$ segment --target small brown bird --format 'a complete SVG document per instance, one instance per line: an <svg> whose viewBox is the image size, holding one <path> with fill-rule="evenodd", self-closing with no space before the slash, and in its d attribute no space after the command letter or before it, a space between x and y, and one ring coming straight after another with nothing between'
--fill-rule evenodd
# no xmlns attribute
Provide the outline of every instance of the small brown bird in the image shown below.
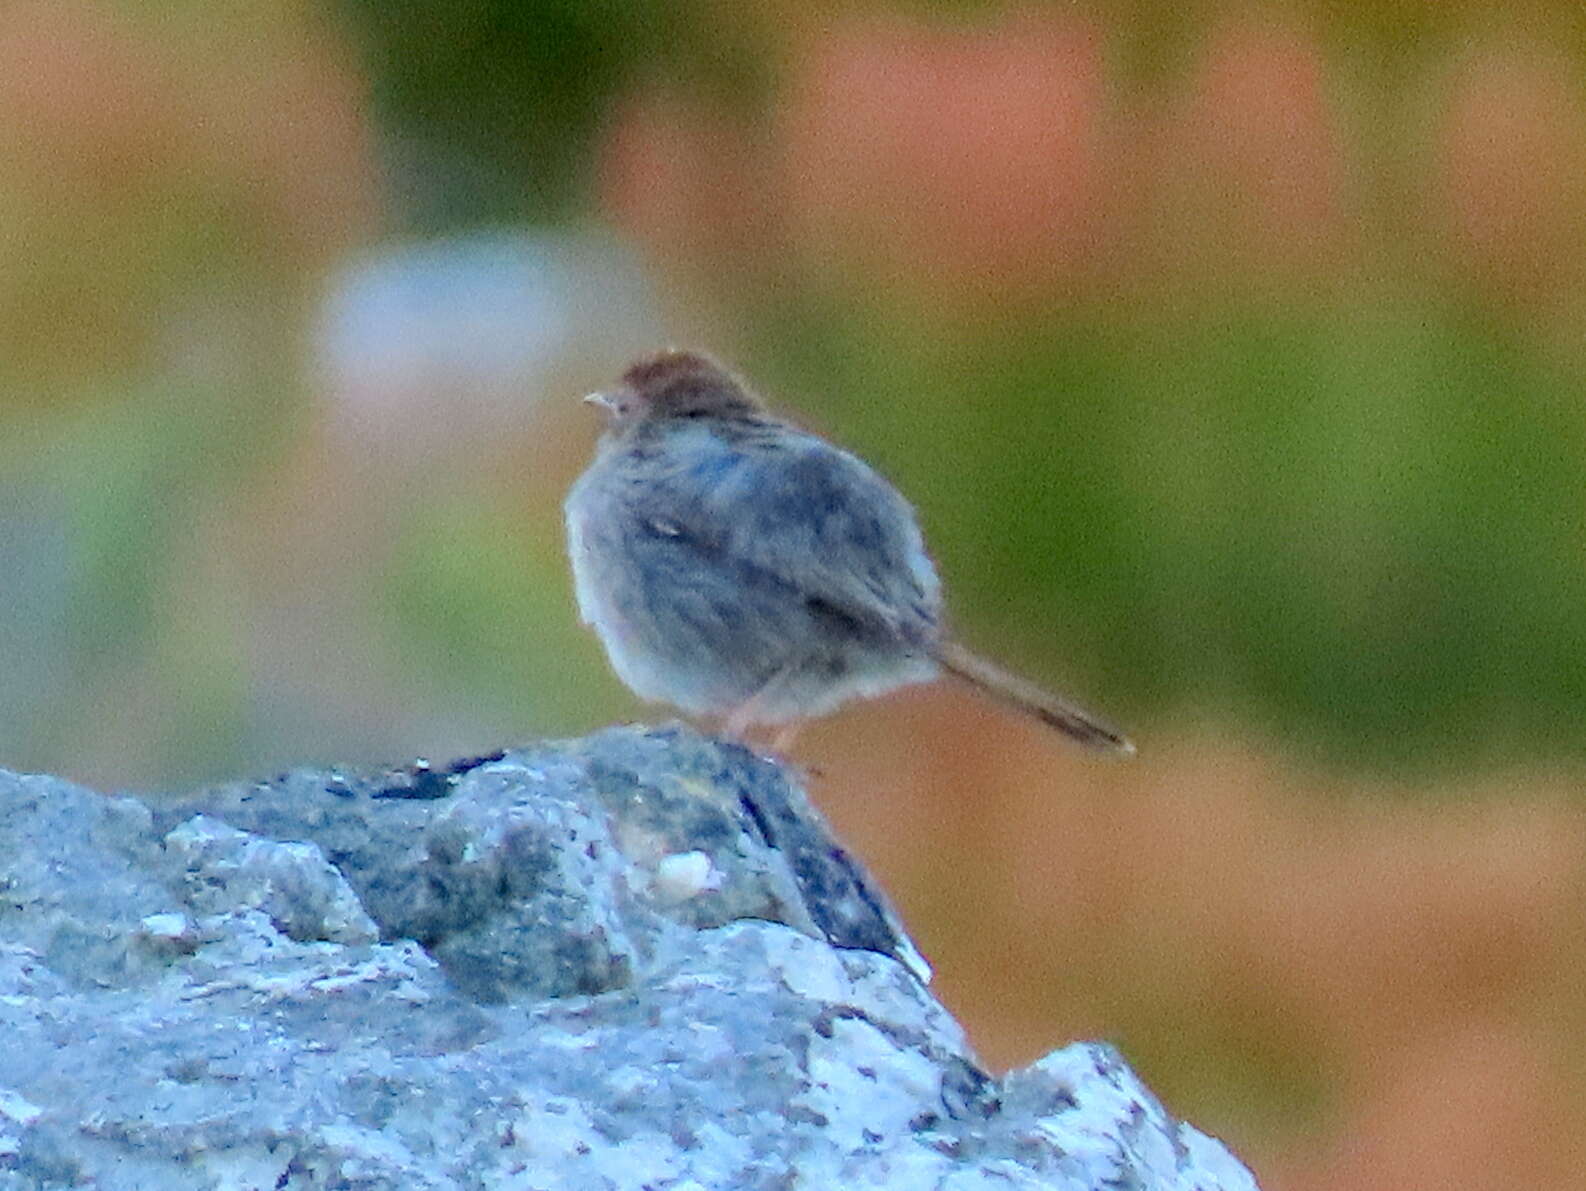
<svg viewBox="0 0 1586 1191"><path fill-rule="evenodd" d="M1097 717L978 656L951 639L945 629L939 580L909 503L861 459L771 415L757 396L715 361L699 353L672 349L642 358L629 367L616 387L589 396L610 418L593 462L574 484L565 503L569 548L581 616L598 634L619 677L641 698L668 703L692 714L723 717L725 731L740 738L754 725L795 727L846 702L948 674L1088 745L1122 754L1135 751L1129 740Z"/></svg>

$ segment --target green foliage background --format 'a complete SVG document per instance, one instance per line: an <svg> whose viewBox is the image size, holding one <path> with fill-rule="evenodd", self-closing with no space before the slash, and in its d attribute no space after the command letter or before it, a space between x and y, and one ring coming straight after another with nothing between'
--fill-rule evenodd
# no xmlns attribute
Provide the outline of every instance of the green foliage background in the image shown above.
<svg viewBox="0 0 1586 1191"><path fill-rule="evenodd" d="M1233 714L1329 764L1430 769L1581 751L1586 669L1580 360L1541 350L1523 322L1424 276L1411 286L1372 283L1320 303L1214 293L1204 305L1066 304L987 326L921 330L876 308L875 295L774 288L740 320L752 349L743 366L888 470L919 503L970 635L1053 674L1067 668L1136 718L1194 709ZM347 5L373 68L382 115L406 140L467 159L459 171L437 170L410 216L423 225L484 217L562 216L588 207L588 142L615 87L638 76L682 80L753 114L776 96L776 60L752 48L752 26L709 6L449 2ZM1356 105L1393 105L1405 65L1444 50L1467 32L1476 9L1454 5L1314 5L1306 11L1330 39ZM1111 33L1110 54L1143 87L1174 77L1208 23L1174 5L1099 6ZM1548 34L1578 53L1586 41L1586 18L1561 6ZM996 5L913 5L943 22L971 19Z"/></svg>
<svg viewBox="0 0 1586 1191"><path fill-rule="evenodd" d="M1283 11L1321 36L1344 139L1363 169L1384 163L1386 245L1357 281L1317 294L1209 277L1200 292L1026 302L960 319L922 316L888 291L746 262L692 275L651 260L675 325L730 353L780 401L879 463L919 505L967 636L1043 675L1067 677L1132 723L1231 718L1322 765L1426 774L1485 763L1581 755L1586 646L1581 513L1583 353L1569 315L1540 331L1526 311L1415 264L1415 205L1393 191L1413 71L1492 23L1481 5L1316 4ZM205 508L241 501L287 460L314 401L303 348L324 274L372 244L509 224L545 229L598 225L598 151L618 97L650 84L691 94L757 137L787 88L776 7L577 0L343 0L331 6L277 4L245 21L185 5L102 4L107 29L153 46L179 27L177 73L222 79L271 20L333 45L356 82L376 164L375 213L348 234L283 254L273 224L305 206L258 207L253 173L212 180L190 161L155 167L107 217L62 215L19 158L0 197L38 236L18 241L1 304L23 349L0 368L10 464L22 505L65 510L65 600L21 587L35 564L16 562L12 607L55 601L49 637L21 628L3 741L17 763L73 769L69 740L126 694L84 696L82 676L151 664L169 684L161 743L134 780L181 780L233 771L294 747L265 727L235 643L172 612L172 563ZM627 704L612 682L572 676L600 661L576 627L541 634L523 661L543 675L531 695L512 695L515 662L477 643L521 642L544 617L567 617L565 588L525 593L516 579L470 584L457 550L518 515L499 495L447 483L372 578L371 619L458 715L482 713L492 730L569 731ZM1105 30L1116 102L1145 103L1180 77L1221 12L1144 3L1076 9ZM164 323L196 294L244 329L223 364L195 380L160 355ZM492 562L500 574L563 583L554 492L538 490L534 524ZM999 5L831 6L809 10L806 25L861 11L908 12L947 28L982 20ZM1562 4L1525 17L1581 73L1586 17ZM58 641L44 679L26 677L27 646ZM23 548L33 523L19 513L11 531Z"/></svg>

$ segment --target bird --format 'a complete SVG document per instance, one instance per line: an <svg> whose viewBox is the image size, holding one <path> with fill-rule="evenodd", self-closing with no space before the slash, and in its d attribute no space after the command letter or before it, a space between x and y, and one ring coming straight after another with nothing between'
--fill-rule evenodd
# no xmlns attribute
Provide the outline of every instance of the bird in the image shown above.
<svg viewBox="0 0 1586 1191"><path fill-rule="evenodd" d="M940 580L909 501L861 458L780 417L739 377L703 351L669 348L632 361L616 384L585 397L606 416L594 459L570 487L563 507L579 617L596 633L617 676L640 698L719 722L726 735L743 741L756 728L779 730L773 749L783 751L799 726L850 701L945 677L972 687L1097 751L1131 755L1135 745L1107 721L964 647L948 630Z"/></svg>

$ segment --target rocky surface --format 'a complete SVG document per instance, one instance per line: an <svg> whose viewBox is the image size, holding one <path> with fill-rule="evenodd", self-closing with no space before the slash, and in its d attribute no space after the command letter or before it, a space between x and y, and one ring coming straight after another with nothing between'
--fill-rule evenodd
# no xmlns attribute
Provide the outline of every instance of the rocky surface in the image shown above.
<svg viewBox="0 0 1586 1191"><path fill-rule="evenodd" d="M884 901L781 769L742 750L671 729L627 729L451 765L379 773L297 772L268 783L223 787L172 807L101 796L49 777L0 776L0 1189L513 1188L524 1191L885 1188L1255 1189L1252 1178L1221 1144L1170 1117L1109 1047L1077 1043L1001 1080L987 1077L925 982L929 974Z"/></svg>

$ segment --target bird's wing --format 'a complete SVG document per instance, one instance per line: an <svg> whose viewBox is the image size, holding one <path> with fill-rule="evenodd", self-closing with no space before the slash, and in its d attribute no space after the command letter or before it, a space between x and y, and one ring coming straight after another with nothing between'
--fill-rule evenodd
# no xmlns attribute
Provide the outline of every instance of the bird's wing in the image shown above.
<svg viewBox="0 0 1586 1191"><path fill-rule="evenodd" d="M934 643L940 614L940 586L910 506L892 486L858 458L815 437L795 431L747 445L720 444L696 457L686 471L672 473L647 488L643 511L654 532L675 539L680 548L699 552L701 565L724 561L782 584L821 611L854 623L863 630L925 648Z"/></svg>

